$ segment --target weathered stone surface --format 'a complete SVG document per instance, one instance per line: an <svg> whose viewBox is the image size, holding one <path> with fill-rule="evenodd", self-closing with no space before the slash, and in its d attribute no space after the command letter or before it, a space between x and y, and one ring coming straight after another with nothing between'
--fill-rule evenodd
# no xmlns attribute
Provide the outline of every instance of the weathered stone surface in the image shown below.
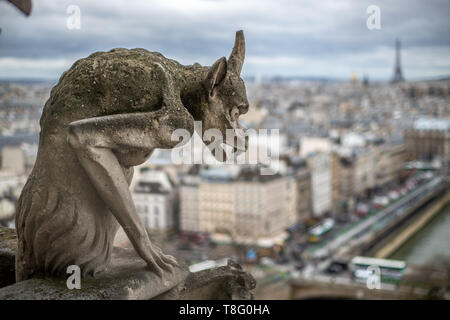
<svg viewBox="0 0 450 320"><path fill-rule="evenodd" d="M17 236L14 229L0 227L0 288L15 283L15 254L17 246Z"/></svg>
<svg viewBox="0 0 450 320"><path fill-rule="evenodd" d="M173 289L153 299L170 300L174 299L193 300L253 300L253 295L252 290L256 287L256 282L251 275L243 271L239 265L229 260L227 266L209 269L190 274L184 283L179 285Z"/></svg>
<svg viewBox="0 0 450 320"><path fill-rule="evenodd" d="M40 121L41 130L38 153L34 167L23 189L17 205L16 220L18 247L16 262L16 281L51 275L64 275L68 265L79 265L84 275L95 274L109 268L114 238L120 223L137 253L157 275L165 275L177 264L173 257L164 254L152 244L137 214L129 188L133 173L133 167L147 161L155 148L169 149L179 145L179 141L172 138L174 131L180 128L192 135L195 120L201 121L203 133L208 129L218 129L225 138L228 129L234 130L240 144L225 140L241 152L247 149L247 140L240 129L238 117L249 109L244 82L240 76L245 54L245 43L242 31L238 31L230 58L221 57L210 67L203 67L198 64L185 66L156 52L150 52L144 49L114 49L108 52L97 52L75 62L69 70L64 72L45 105ZM223 153L220 145L207 141L214 154L220 160Z"/></svg>
<svg viewBox="0 0 450 320"><path fill-rule="evenodd" d="M155 299L162 300L185 299L205 300L226 299L253 299L252 291L255 287L256 283L251 275L243 271L239 265L229 260L227 266L190 273L186 266L175 268L174 273L166 273L162 279L149 270L145 262L131 249L114 248L112 256L112 262L109 268L95 277L85 277L81 282L81 289L67 289L66 278L56 277L36 278L23 281L14 284L14 264L17 241L15 230L6 228L0 227L0 262L5 262L0 265L0 300L8 299L13 300L55 300L59 299L68 300L141 299Z"/></svg>
<svg viewBox="0 0 450 320"><path fill-rule="evenodd" d="M145 262L137 256L133 249L114 248L110 267L105 271L99 274L94 278L89 276L81 279L81 289L67 289L66 278L58 278L30 279L0 289L0 299L52 300L56 299L87 300L97 299L144 300L150 299L172 289L179 284L184 282L189 273L188 267L178 268L174 268L174 272L170 273L165 273L163 278L161 278L149 270Z"/></svg>

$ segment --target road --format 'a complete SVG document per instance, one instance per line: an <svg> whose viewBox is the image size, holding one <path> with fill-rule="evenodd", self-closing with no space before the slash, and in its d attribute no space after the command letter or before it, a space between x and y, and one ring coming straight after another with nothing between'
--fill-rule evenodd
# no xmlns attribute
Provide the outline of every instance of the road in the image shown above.
<svg viewBox="0 0 450 320"><path fill-rule="evenodd" d="M318 244L307 244L305 230L301 231L305 234L301 237L299 235L295 236L286 243L285 248L285 259L284 263L299 264L299 240L301 240L302 261L303 267L306 266L306 269L312 269L314 273L322 273L329 265L333 260L333 256L339 249L344 248L349 245L362 240L373 232L382 228L388 222L392 219L405 214L412 204L422 199L442 186L445 182L442 177L436 177L423 183L387 207L355 223L345 224L338 224L327 234L322 238L322 242Z"/></svg>
<svg viewBox="0 0 450 320"><path fill-rule="evenodd" d="M365 234L376 228L380 228L390 219L405 213L407 208L411 207L411 203L420 200L438 189L445 180L441 177L437 177L420 186L391 205L382 210L381 210L374 215L364 220L346 232L331 240L322 248L317 251L319 254L316 256L329 256L336 252L339 249L348 244L351 239L359 238Z"/></svg>

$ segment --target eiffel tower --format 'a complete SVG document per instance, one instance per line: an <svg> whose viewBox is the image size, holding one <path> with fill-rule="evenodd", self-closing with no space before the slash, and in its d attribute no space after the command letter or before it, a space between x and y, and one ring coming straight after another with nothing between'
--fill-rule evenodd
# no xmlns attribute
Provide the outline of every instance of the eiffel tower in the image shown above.
<svg viewBox="0 0 450 320"><path fill-rule="evenodd" d="M396 56L394 70L394 74L391 82L394 83L403 82L404 80L402 71L401 66L401 60L400 56L401 44L399 39L397 39L396 42Z"/></svg>

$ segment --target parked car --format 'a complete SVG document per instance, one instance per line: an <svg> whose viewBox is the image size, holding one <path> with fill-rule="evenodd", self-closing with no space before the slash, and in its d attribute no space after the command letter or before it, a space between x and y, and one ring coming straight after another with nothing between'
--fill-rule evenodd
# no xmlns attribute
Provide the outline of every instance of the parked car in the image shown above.
<svg viewBox="0 0 450 320"><path fill-rule="evenodd" d="M290 260L289 259L285 254L283 254L278 257L277 256L276 263L279 264L285 264L289 263Z"/></svg>
<svg viewBox="0 0 450 320"><path fill-rule="evenodd" d="M348 269L348 267L347 263L340 261L332 261L329 266L325 269L325 272L329 274L337 274L342 272Z"/></svg>
<svg viewBox="0 0 450 320"><path fill-rule="evenodd" d="M390 191L388 195L390 199L394 201L398 199L400 197L399 193L395 191Z"/></svg>
<svg viewBox="0 0 450 320"><path fill-rule="evenodd" d="M424 173L424 178L428 180L432 178L433 178L434 174L432 173L434 172L428 171Z"/></svg>
<svg viewBox="0 0 450 320"><path fill-rule="evenodd" d="M361 217L365 217L369 211L369 205L368 205L365 203L358 203L354 212L357 215Z"/></svg>
<svg viewBox="0 0 450 320"><path fill-rule="evenodd" d="M374 205L376 209L380 209L388 205L389 203L389 198L385 196L376 196L373 201L373 205Z"/></svg>
<svg viewBox="0 0 450 320"><path fill-rule="evenodd" d="M293 250L292 250L291 254L294 259L297 260L297 261L302 259L302 251L299 249L295 249Z"/></svg>
<svg viewBox="0 0 450 320"><path fill-rule="evenodd" d="M272 259L267 257L262 257L260 261L262 265L268 266L272 266L276 264L275 263Z"/></svg>
<svg viewBox="0 0 450 320"><path fill-rule="evenodd" d="M408 190L406 187L401 187L403 188L399 188L398 191L402 196L406 194L407 194Z"/></svg>
<svg viewBox="0 0 450 320"><path fill-rule="evenodd" d="M294 264L294 268L299 271L303 269L304 269L305 265L303 262L304 261L299 261Z"/></svg>

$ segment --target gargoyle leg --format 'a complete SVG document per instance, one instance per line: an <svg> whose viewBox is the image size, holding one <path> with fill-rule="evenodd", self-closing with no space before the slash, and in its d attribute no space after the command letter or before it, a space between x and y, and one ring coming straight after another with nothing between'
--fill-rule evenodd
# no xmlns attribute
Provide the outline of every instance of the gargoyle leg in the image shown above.
<svg viewBox="0 0 450 320"><path fill-rule="evenodd" d="M162 269L172 270L172 265L177 265L175 259L169 255L165 255L157 248L152 245L136 211L124 172L115 152L131 150L138 150L145 154L150 154L153 149L166 144L168 137L161 132L170 130L174 122L164 108L154 112L112 115L75 121L70 124L69 129L68 142L75 151L79 161L102 199L113 214L128 236L137 252L158 275L162 276Z"/></svg>

